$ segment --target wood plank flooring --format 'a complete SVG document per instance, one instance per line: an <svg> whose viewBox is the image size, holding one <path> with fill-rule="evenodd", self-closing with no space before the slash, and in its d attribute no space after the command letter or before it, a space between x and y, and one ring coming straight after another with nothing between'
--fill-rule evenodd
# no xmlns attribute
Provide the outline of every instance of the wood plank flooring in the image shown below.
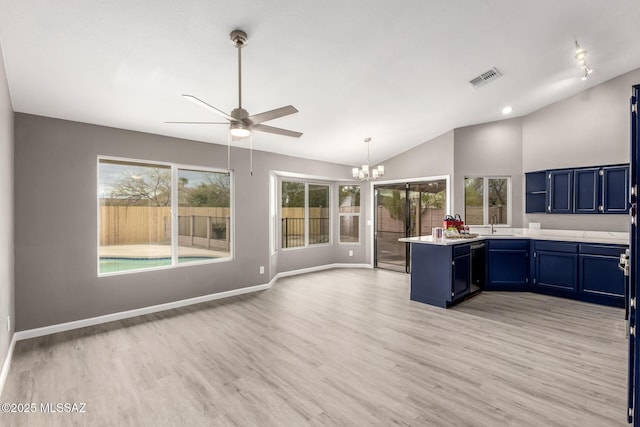
<svg viewBox="0 0 640 427"><path fill-rule="evenodd" d="M409 275L380 270L339 269L281 279L271 290L19 342L1 402L86 402L85 413L0 414L0 426L336 426L626 426L626 344L623 310L528 293L484 293L453 309L445 310L409 301Z"/></svg>

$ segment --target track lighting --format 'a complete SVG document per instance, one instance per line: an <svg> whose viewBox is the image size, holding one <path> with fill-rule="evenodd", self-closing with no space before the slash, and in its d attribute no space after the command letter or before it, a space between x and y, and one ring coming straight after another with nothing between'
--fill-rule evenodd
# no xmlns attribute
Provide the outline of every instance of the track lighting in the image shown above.
<svg viewBox="0 0 640 427"><path fill-rule="evenodd" d="M584 71L581 79L585 81L588 77L593 71L587 64L587 60L586 59L587 55L587 51L580 46L576 39L575 44L576 51L575 52L575 58L579 65Z"/></svg>

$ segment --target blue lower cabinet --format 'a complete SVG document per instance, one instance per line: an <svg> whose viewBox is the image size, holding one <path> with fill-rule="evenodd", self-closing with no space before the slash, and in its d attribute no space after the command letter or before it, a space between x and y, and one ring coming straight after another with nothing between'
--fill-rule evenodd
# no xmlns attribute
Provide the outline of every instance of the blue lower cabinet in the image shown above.
<svg viewBox="0 0 640 427"><path fill-rule="evenodd" d="M583 298L595 302L624 307L625 287L625 278L623 273L618 267L620 254L624 253L626 247L618 245L592 245L580 244L579 267L579 291Z"/></svg>
<svg viewBox="0 0 640 427"><path fill-rule="evenodd" d="M470 288L470 276L471 258L469 254L454 257L452 265L453 270L452 301L457 301L469 294Z"/></svg>
<svg viewBox="0 0 640 427"><path fill-rule="evenodd" d="M488 240L487 281L484 290L508 290L512 291L525 290L529 282L529 240Z"/></svg>
<svg viewBox="0 0 640 427"><path fill-rule="evenodd" d="M470 244L446 245L412 244L411 251L411 285L410 300L446 308L463 299L469 294L470 284L470 270L471 266Z"/></svg>
<svg viewBox="0 0 640 427"><path fill-rule="evenodd" d="M618 269L619 256L628 247L624 245L594 244L521 239L487 239L486 244L486 282L483 289L489 291L531 291L601 304L624 307L625 299L625 279L622 271ZM471 294L472 261L471 244L463 243L454 245L411 244L411 300L446 308L460 302Z"/></svg>
<svg viewBox="0 0 640 427"><path fill-rule="evenodd" d="M533 285L537 288L544 288L559 291L576 293L578 286L578 244L574 243L536 241L534 244L534 276Z"/></svg>

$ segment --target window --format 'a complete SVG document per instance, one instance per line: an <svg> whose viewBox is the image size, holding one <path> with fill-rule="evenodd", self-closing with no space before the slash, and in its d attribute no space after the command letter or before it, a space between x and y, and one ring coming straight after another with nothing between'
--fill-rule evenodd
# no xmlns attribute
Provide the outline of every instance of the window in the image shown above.
<svg viewBox="0 0 640 427"><path fill-rule="evenodd" d="M340 243L359 243L359 237L360 202L360 186L348 185L339 185L339 193L338 197L339 207L339 217Z"/></svg>
<svg viewBox="0 0 640 427"><path fill-rule="evenodd" d="M308 189L309 231L309 236L308 240L310 245L319 244L324 244L329 243L329 186L325 185L317 185L309 184Z"/></svg>
<svg viewBox="0 0 640 427"><path fill-rule="evenodd" d="M282 248L290 248L329 243L330 227L329 204L330 193L328 185L313 184L291 181L282 181L281 194L281 212Z"/></svg>
<svg viewBox="0 0 640 427"><path fill-rule="evenodd" d="M282 221L282 248L289 248L305 246L305 237L306 233L305 220L305 184L300 182L292 182L282 181L282 209L281 213Z"/></svg>
<svg viewBox="0 0 640 427"><path fill-rule="evenodd" d="M508 225L511 223L510 200L510 177L465 177L465 224L470 225L486 225L492 223L502 225Z"/></svg>
<svg viewBox="0 0 640 427"><path fill-rule="evenodd" d="M202 259L212 259L230 256L230 177L228 173L210 172L178 169L178 220L179 224L178 243L178 262L187 262Z"/></svg>
<svg viewBox="0 0 640 427"><path fill-rule="evenodd" d="M231 257L230 220L230 173L179 168L174 165L125 161L100 158L98 162L99 241L98 256L98 274L115 273L227 258Z"/></svg>

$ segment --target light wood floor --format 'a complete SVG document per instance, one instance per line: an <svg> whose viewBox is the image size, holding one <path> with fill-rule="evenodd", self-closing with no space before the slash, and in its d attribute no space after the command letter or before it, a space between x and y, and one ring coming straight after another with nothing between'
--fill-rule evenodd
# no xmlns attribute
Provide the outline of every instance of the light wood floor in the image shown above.
<svg viewBox="0 0 640 427"><path fill-rule="evenodd" d="M86 402L86 414L0 414L0 425L31 426L232 426L391 426L622 426L626 425L626 343L623 310L528 293L484 293L453 309L445 310L409 301L409 275L387 271L339 269L281 279L271 290L25 341L18 342L1 402Z"/></svg>

